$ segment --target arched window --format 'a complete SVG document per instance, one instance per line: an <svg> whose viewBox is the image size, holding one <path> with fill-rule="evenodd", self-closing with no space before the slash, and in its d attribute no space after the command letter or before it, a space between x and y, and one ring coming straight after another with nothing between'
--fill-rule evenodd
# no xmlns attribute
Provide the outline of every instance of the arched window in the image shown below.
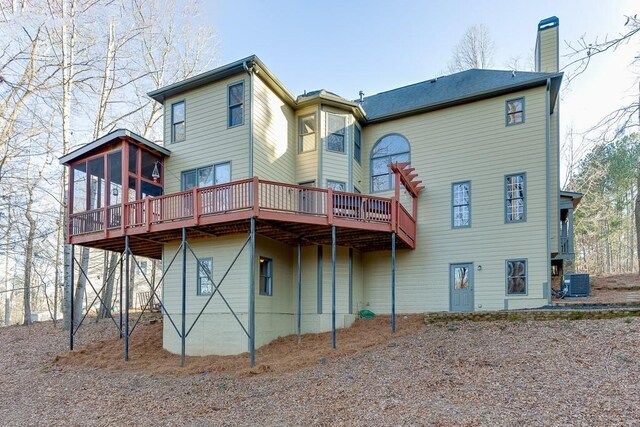
<svg viewBox="0 0 640 427"><path fill-rule="evenodd" d="M410 161L410 145L406 138L398 134L390 134L381 138L373 147L371 158L371 192L378 192L393 189L393 184L392 173L388 165L389 163Z"/></svg>

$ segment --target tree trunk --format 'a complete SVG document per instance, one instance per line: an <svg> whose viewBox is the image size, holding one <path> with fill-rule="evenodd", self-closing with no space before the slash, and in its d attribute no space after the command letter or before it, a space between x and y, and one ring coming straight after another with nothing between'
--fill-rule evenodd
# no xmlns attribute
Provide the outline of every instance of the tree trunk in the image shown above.
<svg viewBox="0 0 640 427"><path fill-rule="evenodd" d="M118 266L118 253L112 252L109 260L105 260L105 277L106 283L101 297L105 305L101 307L99 318L106 318L111 316L111 308L113 299L113 295L116 273L115 275L115 270ZM106 251L105 256L106 258Z"/></svg>
<svg viewBox="0 0 640 427"><path fill-rule="evenodd" d="M27 238L25 255L24 278L24 316L23 325L31 325L31 277L33 261L33 255L34 241L36 229L36 222L32 215L33 195L33 188L29 192L29 196L25 214L26 219L29 223L29 230Z"/></svg>
<svg viewBox="0 0 640 427"><path fill-rule="evenodd" d="M635 212L636 239L636 252L638 259L638 273L640 276L640 159L638 162L638 167L636 189Z"/></svg>
<svg viewBox="0 0 640 427"><path fill-rule="evenodd" d="M74 299L74 327L78 325L82 317L85 293L86 283L88 272L90 253L90 249L87 247L83 247L81 253L81 267L84 272L78 270L78 276Z"/></svg>

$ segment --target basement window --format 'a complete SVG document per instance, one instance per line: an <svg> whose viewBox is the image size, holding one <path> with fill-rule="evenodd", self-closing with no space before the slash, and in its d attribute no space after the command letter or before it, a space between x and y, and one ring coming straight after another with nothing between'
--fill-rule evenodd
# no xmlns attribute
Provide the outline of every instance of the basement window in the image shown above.
<svg viewBox="0 0 640 427"><path fill-rule="evenodd" d="M506 100L506 125L508 126L523 123L524 121L524 97L510 100Z"/></svg>
<svg viewBox="0 0 640 427"><path fill-rule="evenodd" d="M527 295L527 259L519 259L517 260L506 260L506 289L507 295Z"/></svg>
<svg viewBox="0 0 640 427"><path fill-rule="evenodd" d="M199 258L198 261L197 289L197 295L210 295L213 291L213 283L211 279L212 275L212 258Z"/></svg>
<svg viewBox="0 0 640 427"><path fill-rule="evenodd" d="M260 257L259 262L259 270L260 276L259 289L260 295L268 296L272 296L273 292L272 285L272 279L273 263L272 259L264 257Z"/></svg>

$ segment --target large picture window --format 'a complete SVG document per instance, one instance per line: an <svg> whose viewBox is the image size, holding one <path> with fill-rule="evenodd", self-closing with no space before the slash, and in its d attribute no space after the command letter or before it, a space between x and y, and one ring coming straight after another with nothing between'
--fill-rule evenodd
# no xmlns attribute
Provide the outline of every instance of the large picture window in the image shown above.
<svg viewBox="0 0 640 427"><path fill-rule="evenodd" d="M186 102L183 101L172 104L171 110L172 130L171 141L174 143L184 141L186 138L186 118L185 103Z"/></svg>
<svg viewBox="0 0 640 427"><path fill-rule="evenodd" d="M371 159L371 192L377 192L391 190L393 186L392 172L388 164L396 162L406 162L410 161L410 146L408 141L402 135L396 134L390 134L381 138L373 147Z"/></svg>
<svg viewBox="0 0 640 427"><path fill-rule="evenodd" d="M505 222L521 222L526 220L526 176L523 172L519 174L509 175L505 177Z"/></svg>
<svg viewBox="0 0 640 427"><path fill-rule="evenodd" d="M527 295L527 259L519 259L517 260L507 260L506 265L507 295Z"/></svg>
<svg viewBox="0 0 640 427"><path fill-rule="evenodd" d="M456 183L452 184L452 224L453 228L469 227L471 223L470 196L471 192L471 185L469 181Z"/></svg>
<svg viewBox="0 0 640 427"><path fill-rule="evenodd" d="M244 121L244 81L228 86L228 126L231 127L242 125Z"/></svg>
<svg viewBox="0 0 640 427"><path fill-rule="evenodd" d="M220 164L206 166L199 168L183 172L182 175L182 191L190 190L194 187L206 187L230 182L231 178L231 162L218 163Z"/></svg>

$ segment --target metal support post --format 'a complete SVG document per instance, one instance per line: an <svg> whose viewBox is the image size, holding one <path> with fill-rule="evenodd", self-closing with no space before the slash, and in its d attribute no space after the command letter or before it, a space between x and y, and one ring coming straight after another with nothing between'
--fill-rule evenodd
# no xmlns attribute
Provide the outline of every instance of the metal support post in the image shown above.
<svg viewBox="0 0 640 427"><path fill-rule="evenodd" d="M252 368L255 366L255 217L252 217L250 221L250 248L249 263L250 261L249 270L249 305L248 309L249 325L249 342L250 364Z"/></svg>
<svg viewBox="0 0 640 427"><path fill-rule="evenodd" d="M182 299L181 322L182 322L181 329L181 367L185 367L186 339L186 276L187 266L186 268L187 256L186 229L184 226L182 229Z"/></svg>
<svg viewBox="0 0 640 427"><path fill-rule="evenodd" d="M302 286L301 285L301 245L298 241L297 250L297 336L297 341L299 345L301 341L301 290Z"/></svg>
<svg viewBox="0 0 640 427"><path fill-rule="evenodd" d="M119 338L122 339L123 337L123 280L123 260L121 256L120 261L120 266L119 289Z"/></svg>
<svg viewBox="0 0 640 427"><path fill-rule="evenodd" d="M336 229L335 225L332 225L332 348L336 350Z"/></svg>
<svg viewBox="0 0 640 427"><path fill-rule="evenodd" d="M396 328L395 301L396 274L396 233L394 230L391 237L391 288L391 325L392 333L395 333Z"/></svg>
<svg viewBox="0 0 640 427"><path fill-rule="evenodd" d="M124 343L125 361L129 361L129 303L130 297L129 293L130 269L130 259L129 236L125 236L125 281L124 285L125 291L125 314Z"/></svg>
<svg viewBox="0 0 640 427"><path fill-rule="evenodd" d="M70 302L69 311L69 347L71 352L74 348L74 329L75 331L74 313L75 309L74 304L74 273L75 267L73 261L75 254L75 245L71 244L71 252L70 277L70 293L69 304Z"/></svg>

